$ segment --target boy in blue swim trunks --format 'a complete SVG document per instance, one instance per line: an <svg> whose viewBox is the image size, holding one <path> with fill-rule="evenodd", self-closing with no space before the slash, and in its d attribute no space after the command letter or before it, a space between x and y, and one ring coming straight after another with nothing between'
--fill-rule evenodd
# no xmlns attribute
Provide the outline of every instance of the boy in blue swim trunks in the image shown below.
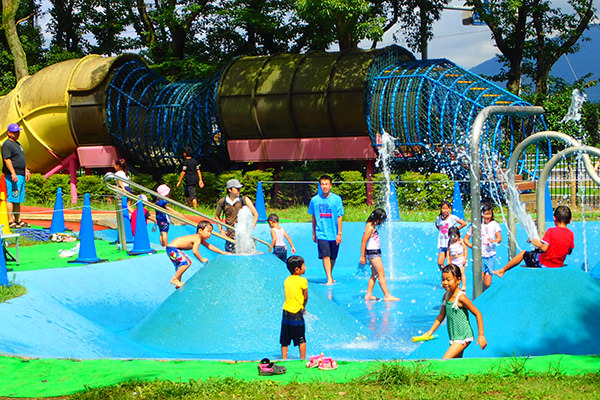
<svg viewBox="0 0 600 400"><path fill-rule="evenodd" d="M201 244L212 251L221 254L230 254L207 242L207 239L211 237L213 228L211 223L207 221L200 221L197 226L197 233L176 238L172 242L167 245L166 250L167 254L175 267L176 271L170 282L174 285L177 289L184 285L181 281L183 273L188 269L191 264L191 260L182 250L191 250L198 260L204 263L208 262L208 259L202 257L199 252L199 247Z"/></svg>

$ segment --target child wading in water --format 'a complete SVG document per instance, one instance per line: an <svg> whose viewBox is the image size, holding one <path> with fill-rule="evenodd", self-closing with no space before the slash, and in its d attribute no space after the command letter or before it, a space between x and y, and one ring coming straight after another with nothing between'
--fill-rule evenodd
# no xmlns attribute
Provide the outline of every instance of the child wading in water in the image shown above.
<svg viewBox="0 0 600 400"><path fill-rule="evenodd" d="M459 230L466 226L466 222L455 215L451 214L452 208L451 203L445 200L440 203L440 213L435 222L435 227L439 230L438 243L438 265L441 270L443 268L448 248L448 234L449 228L454 226L458 223L459 224L458 228Z"/></svg>
<svg viewBox="0 0 600 400"><path fill-rule="evenodd" d="M468 256L468 252L466 244L461 240L459 228L455 227L451 227L448 232L449 239L448 242L448 249L447 256L450 264L454 264L460 268L462 277L461 282L461 290L466 291L466 279L465 268Z"/></svg>
<svg viewBox="0 0 600 400"><path fill-rule="evenodd" d="M482 350L488 345L484 335L483 320L480 312L467 297L465 293L460 290L461 272L460 268L453 264L449 264L442 269L442 285L446 292L443 297L443 303L438 316L432 326L423 336L431 337L446 317L448 318L447 325L450 346L443 357L444 359L453 358L462 358L463 352L470 343L474 340L472 328L469 321L468 310L476 316L478 328L478 335L477 344L479 344Z"/></svg>
<svg viewBox="0 0 600 400"><path fill-rule="evenodd" d="M386 213L383 209L379 208L371 213L366 222L365 230L362 238L360 263L364 265L368 259L370 261L372 274L368 282L367 292L365 296L365 300L376 300L377 298L372 294L376 280L379 278L379 284L384 295L384 301L396 301L400 299L391 295L388 289L385 278L385 274L381 257L381 252L380 241L377 227L384 223L387 217Z"/></svg>
<svg viewBox="0 0 600 400"><path fill-rule="evenodd" d="M489 204L483 204L482 207L483 222L481 228L481 237L482 268L483 292L492 284L492 272L495 268L496 262L496 245L501 242L502 238L500 225L494 220L493 207ZM473 247L470 241L472 234L472 227L470 227L464 239L464 243L471 248Z"/></svg>
<svg viewBox="0 0 600 400"><path fill-rule="evenodd" d="M201 244L212 251L221 254L228 254L214 245L207 242L207 240L212 234L213 227L208 221L200 221L197 226L197 233L176 238L166 246L166 252L175 267L176 271L170 282L178 289L183 285L181 279L184 272L188 269L191 264L191 259L182 251L191 249L193 253L200 262L208 262L208 259L202 257L199 252L199 247Z"/></svg>
<svg viewBox="0 0 600 400"><path fill-rule="evenodd" d="M293 243L291 239L287 233L284 229L280 227L279 223L279 219L278 215L273 213L268 216L268 223L271 229L272 241L269 248L269 251L273 250L273 254L279 258L285 263L287 259L287 248L285 242L285 238L289 243L291 248L291 252L295 254L295 248Z"/></svg>

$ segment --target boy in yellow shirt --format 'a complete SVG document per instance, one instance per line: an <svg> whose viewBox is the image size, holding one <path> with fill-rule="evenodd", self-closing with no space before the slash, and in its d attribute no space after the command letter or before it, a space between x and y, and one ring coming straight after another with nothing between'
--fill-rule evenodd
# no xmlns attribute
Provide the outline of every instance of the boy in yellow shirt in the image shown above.
<svg viewBox="0 0 600 400"><path fill-rule="evenodd" d="M307 279L301 276L305 273L306 267L304 259L300 256L292 256L287 259L287 267L291 274L284 282L285 301L283 307L283 312L280 339L282 359L287 359L288 347L293 339L294 346L299 346L300 358L305 360L306 356L306 349L305 326L303 315L308 298L307 283Z"/></svg>

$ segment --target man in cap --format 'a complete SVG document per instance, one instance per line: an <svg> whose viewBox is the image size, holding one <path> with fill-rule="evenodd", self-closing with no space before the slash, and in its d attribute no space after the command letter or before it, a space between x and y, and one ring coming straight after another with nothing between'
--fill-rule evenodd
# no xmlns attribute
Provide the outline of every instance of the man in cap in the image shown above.
<svg viewBox="0 0 600 400"><path fill-rule="evenodd" d="M9 217L9 226L13 228L29 227L27 223L20 220L20 203L24 202L25 198L25 182L29 180L30 176L30 172L27 168L23 149L18 141L21 129L17 123L10 123L7 129L8 138L2 145L1 149L3 161L3 167L2 171L5 177L7 192L7 210Z"/></svg>
<svg viewBox="0 0 600 400"><path fill-rule="evenodd" d="M226 184L227 194L225 197L220 199L217 203L216 218L230 226L234 226L238 220L238 214L243 206L247 206L252 213L254 218L253 225L253 230L258 220L258 213L250 198L246 196L240 196L240 189L244 186L236 179L230 179ZM226 240L225 251L232 253L235 253L235 244ZM227 228L225 235L231 239L235 239L235 232L232 228ZM221 233L223 233L223 227L219 224L218 226Z"/></svg>

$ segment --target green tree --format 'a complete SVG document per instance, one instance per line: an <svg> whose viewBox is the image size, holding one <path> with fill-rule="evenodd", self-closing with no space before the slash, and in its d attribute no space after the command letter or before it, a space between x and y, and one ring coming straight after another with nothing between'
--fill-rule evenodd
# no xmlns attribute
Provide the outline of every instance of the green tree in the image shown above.
<svg viewBox="0 0 600 400"><path fill-rule="evenodd" d="M18 22L15 20L20 3L20 0L2 0L2 28L4 31L5 38L13 58L15 74L17 81L29 74L27 60L25 52L17 31L17 26Z"/></svg>
<svg viewBox="0 0 600 400"><path fill-rule="evenodd" d="M219 8L214 10L207 25L207 36L205 50L215 58L221 59L238 55L258 55L290 52L290 45L294 43L299 33L299 27L294 23L289 23L293 9L293 0L227 0L220 3Z"/></svg>
<svg viewBox="0 0 600 400"><path fill-rule="evenodd" d="M147 48L152 61L159 62L171 58L182 60L188 55L189 45L200 31L201 18L208 14L213 4L208 0L165 0L149 2L142 0L136 0L134 6L128 8L129 18L138 36L141 46Z"/></svg>
<svg viewBox="0 0 600 400"><path fill-rule="evenodd" d="M20 46L25 56L25 60L17 60L22 56L18 50L17 58L15 59L12 48L9 44L6 29L4 35L0 35L0 95L4 95L15 87L17 80L17 75L20 78L36 71L40 68L39 65L44 62L44 53L42 50L42 36L37 21L37 16L39 13L39 4L34 0L23 0L18 2L18 8L15 13L13 20L13 26L16 30L13 33L9 34L10 40L18 41L17 46ZM2 5L3 18L7 9ZM17 68L20 72L16 75ZM17 36L11 36L16 32Z"/></svg>
<svg viewBox="0 0 600 400"><path fill-rule="evenodd" d="M573 9L573 13L565 13L559 8L554 8L549 0L506 0L498 1L468 0L466 4L473 7L481 19L490 29L495 43L501 54L500 60L506 65L506 69L496 76L496 80L507 80L507 90L519 94L521 85L521 78L524 72L533 78L536 86L536 99L546 95L549 72L553 65L562 55L575 52L579 48L575 45L589 25L590 20L594 15L593 0L568 0L569 5Z"/></svg>
<svg viewBox="0 0 600 400"><path fill-rule="evenodd" d="M341 51L357 48L359 41L363 39L380 40L383 34L383 29L385 22L385 17L376 14L367 0L296 0L295 5L298 16L308 24L308 29L305 30L303 40L309 43L308 47L312 49L323 49L332 43L337 43Z"/></svg>
<svg viewBox="0 0 600 400"><path fill-rule="evenodd" d="M51 0L52 5L49 11L51 18L49 26L52 34L51 44L59 48L68 52L80 52L84 43L83 24L86 14L82 12L82 7L85 3L85 0Z"/></svg>
<svg viewBox="0 0 600 400"><path fill-rule="evenodd" d="M497 47L501 54L500 59L506 66L507 70L504 70L494 78L500 80L507 80L507 88L510 92L519 94L522 72L522 63L524 55L525 43L527 36L527 31L528 17L530 16L533 1L529 0L515 1L506 0L489 2L482 0L468 0L466 4L473 7L478 14L480 19L485 22L491 32Z"/></svg>
<svg viewBox="0 0 600 400"><path fill-rule="evenodd" d="M533 8L533 22L534 36L526 47L529 57L535 60L535 68L527 70L527 74L533 78L535 83L536 104L547 95L549 73L554 64L565 54L575 53L579 48L577 43L587 29L596 11L593 6L593 0L570 0L569 4L574 8L574 14L566 14L551 5L549 1L540 1L537 7Z"/></svg>
<svg viewBox="0 0 600 400"><path fill-rule="evenodd" d="M581 117L580 121L573 121L563 122L563 118L567 113L572 101L572 94L574 88L585 90L586 87L592 86L598 83L598 81L585 82L588 77L584 77L578 81L573 85L567 85L561 80L555 82L551 79L555 83L549 86L549 94L541 103L545 110L545 120L549 130L563 132L584 141L584 144L597 147L600 145L600 103L584 102L580 111Z"/></svg>
<svg viewBox="0 0 600 400"><path fill-rule="evenodd" d="M399 18L403 32L409 48L414 51L418 51L422 55L422 59L428 59L427 53L428 43L433 37L432 24L440 18L443 8L450 0L406 0L401 2ZM390 24L393 20L394 19L390 19Z"/></svg>
<svg viewBox="0 0 600 400"><path fill-rule="evenodd" d="M126 26L130 23L127 10L131 8L133 4L132 0L88 0L83 3L81 10L86 16L83 27L83 29L93 35L93 39L94 44L90 43L87 47L87 51L93 53L107 55L116 55L128 50L135 46L134 39L125 36Z"/></svg>

